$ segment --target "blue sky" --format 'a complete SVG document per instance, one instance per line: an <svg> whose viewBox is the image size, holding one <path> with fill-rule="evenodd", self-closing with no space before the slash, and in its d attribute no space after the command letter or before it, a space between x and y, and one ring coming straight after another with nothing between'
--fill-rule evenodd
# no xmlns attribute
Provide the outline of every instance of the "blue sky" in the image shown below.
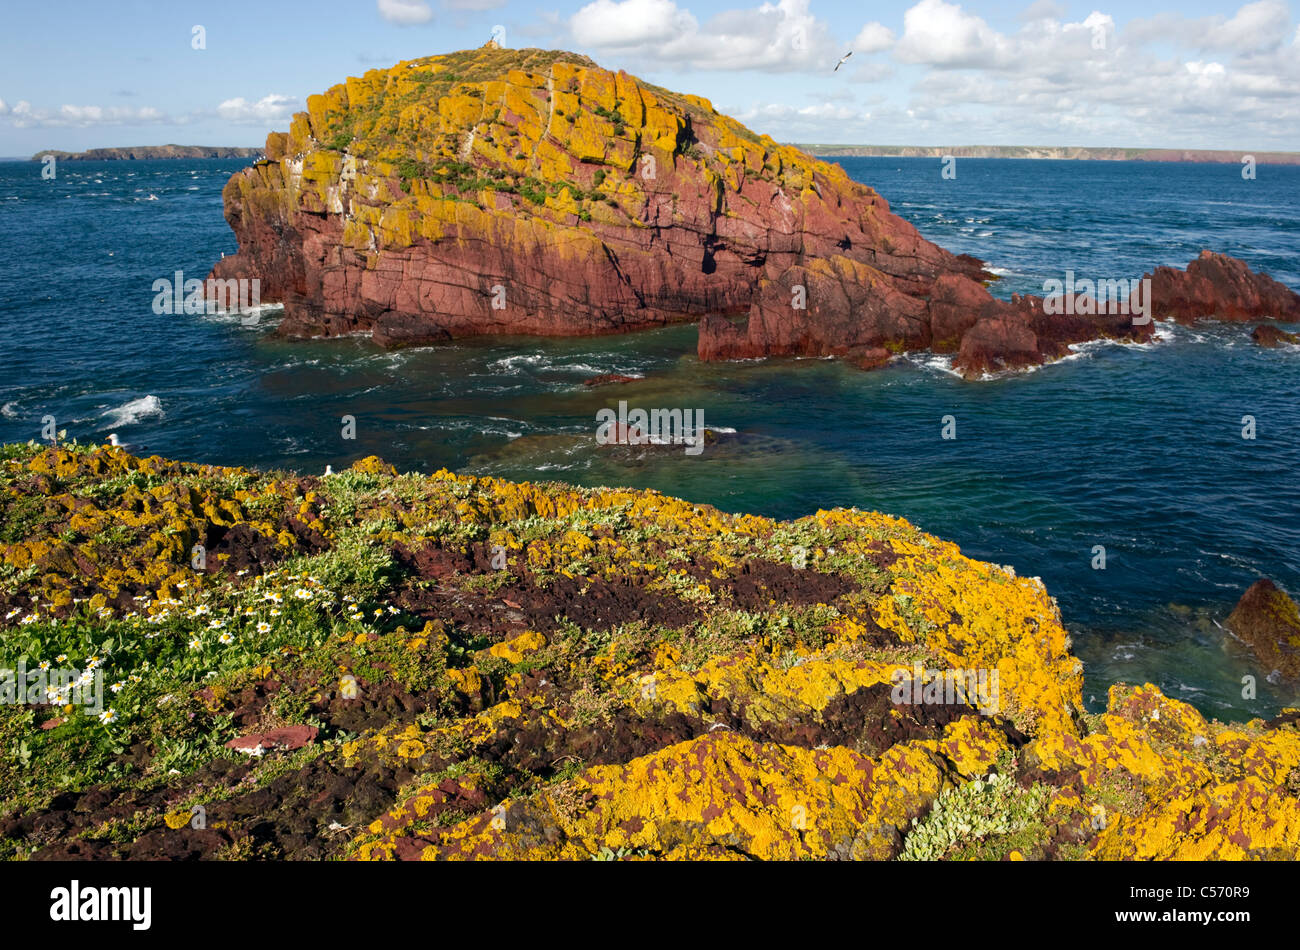
<svg viewBox="0 0 1300 950"><path fill-rule="evenodd" d="M983 144L1091 145L1300 150L1300 13L1283 0L1223 4L1164 0L1024 0L1010 4L971 0L908 0L880 3L722 0L581 0L543 5L495 0L227 0L222 3L46 0L8 5L0 48L0 155L27 155L40 149L152 144L260 145L271 129L283 129L308 95L365 70L409 58L481 45L500 24L508 46L571 49L664 86L709 97L716 107L783 141L940 145ZM205 49L194 49L194 26L202 26ZM854 54L837 73L833 65L850 48Z"/></svg>

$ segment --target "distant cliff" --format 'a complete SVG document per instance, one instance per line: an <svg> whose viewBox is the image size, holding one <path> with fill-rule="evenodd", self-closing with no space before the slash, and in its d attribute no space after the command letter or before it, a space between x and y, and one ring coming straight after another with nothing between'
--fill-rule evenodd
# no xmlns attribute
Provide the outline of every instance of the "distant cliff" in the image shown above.
<svg viewBox="0 0 1300 950"><path fill-rule="evenodd" d="M1300 165L1300 152L1281 152L1125 148L1005 146L969 146L947 147L800 144L794 146L819 157L876 157L939 158L950 155L961 158L995 158L1214 163L1239 164L1246 155L1253 156L1257 164Z"/></svg>
<svg viewBox="0 0 1300 950"><path fill-rule="evenodd" d="M163 145L130 147L98 148L76 153L56 150L43 150L32 157L32 161L41 161L49 154L61 161L100 160L194 159L199 158L257 158L263 153L261 147L231 147Z"/></svg>

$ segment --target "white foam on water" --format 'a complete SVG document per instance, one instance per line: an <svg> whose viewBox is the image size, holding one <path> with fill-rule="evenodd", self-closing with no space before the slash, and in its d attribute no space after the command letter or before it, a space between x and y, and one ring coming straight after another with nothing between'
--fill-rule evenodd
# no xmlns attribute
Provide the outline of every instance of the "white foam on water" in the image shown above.
<svg viewBox="0 0 1300 950"><path fill-rule="evenodd" d="M937 354L930 351L917 351L901 355L905 360L918 367L959 377L963 375L953 367L953 355L943 354Z"/></svg>
<svg viewBox="0 0 1300 950"><path fill-rule="evenodd" d="M496 360L488 365L487 369L502 372L515 372L523 368L548 368L551 364L549 358L542 354L520 354Z"/></svg>
<svg viewBox="0 0 1300 950"><path fill-rule="evenodd" d="M155 395L147 395L118 406L105 412L104 417L113 426L120 427L137 423L143 419L156 417L160 418L165 415L160 401Z"/></svg>
<svg viewBox="0 0 1300 950"><path fill-rule="evenodd" d="M19 414L16 410L17 402L15 401L11 401L4 404L4 405L0 410L0 415L2 415L6 418L17 418Z"/></svg>

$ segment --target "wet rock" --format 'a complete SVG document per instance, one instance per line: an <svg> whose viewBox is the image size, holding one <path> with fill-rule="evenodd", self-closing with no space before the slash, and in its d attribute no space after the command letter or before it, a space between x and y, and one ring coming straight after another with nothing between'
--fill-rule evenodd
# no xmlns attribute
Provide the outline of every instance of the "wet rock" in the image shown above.
<svg viewBox="0 0 1300 950"><path fill-rule="evenodd" d="M1263 324L1255 327L1251 335L1253 341L1263 346L1272 348L1285 344L1300 344L1300 334L1291 333L1271 325Z"/></svg>
<svg viewBox="0 0 1300 950"><path fill-rule="evenodd" d="M1270 580L1265 578L1258 581L1247 590L1227 619L1227 627L1250 646L1261 661L1288 681L1293 681L1300 677L1300 613L1295 602Z"/></svg>
<svg viewBox="0 0 1300 950"><path fill-rule="evenodd" d="M1184 323L1206 318L1233 321L1246 321L1264 318L1287 322L1300 321L1300 296L1266 274L1252 272L1244 261L1203 249L1200 256L1183 271L1168 267L1158 267L1150 274L1153 309L1156 319L1174 319Z"/></svg>

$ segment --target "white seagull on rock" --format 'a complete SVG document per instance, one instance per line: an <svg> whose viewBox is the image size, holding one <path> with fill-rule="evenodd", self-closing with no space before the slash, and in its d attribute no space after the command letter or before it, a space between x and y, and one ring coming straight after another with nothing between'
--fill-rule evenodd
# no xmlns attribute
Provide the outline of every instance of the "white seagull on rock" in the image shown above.
<svg viewBox="0 0 1300 950"><path fill-rule="evenodd" d="M109 444L114 447L120 448L125 451L133 453L148 447L146 446L120 441L117 433L110 433L108 437Z"/></svg>

